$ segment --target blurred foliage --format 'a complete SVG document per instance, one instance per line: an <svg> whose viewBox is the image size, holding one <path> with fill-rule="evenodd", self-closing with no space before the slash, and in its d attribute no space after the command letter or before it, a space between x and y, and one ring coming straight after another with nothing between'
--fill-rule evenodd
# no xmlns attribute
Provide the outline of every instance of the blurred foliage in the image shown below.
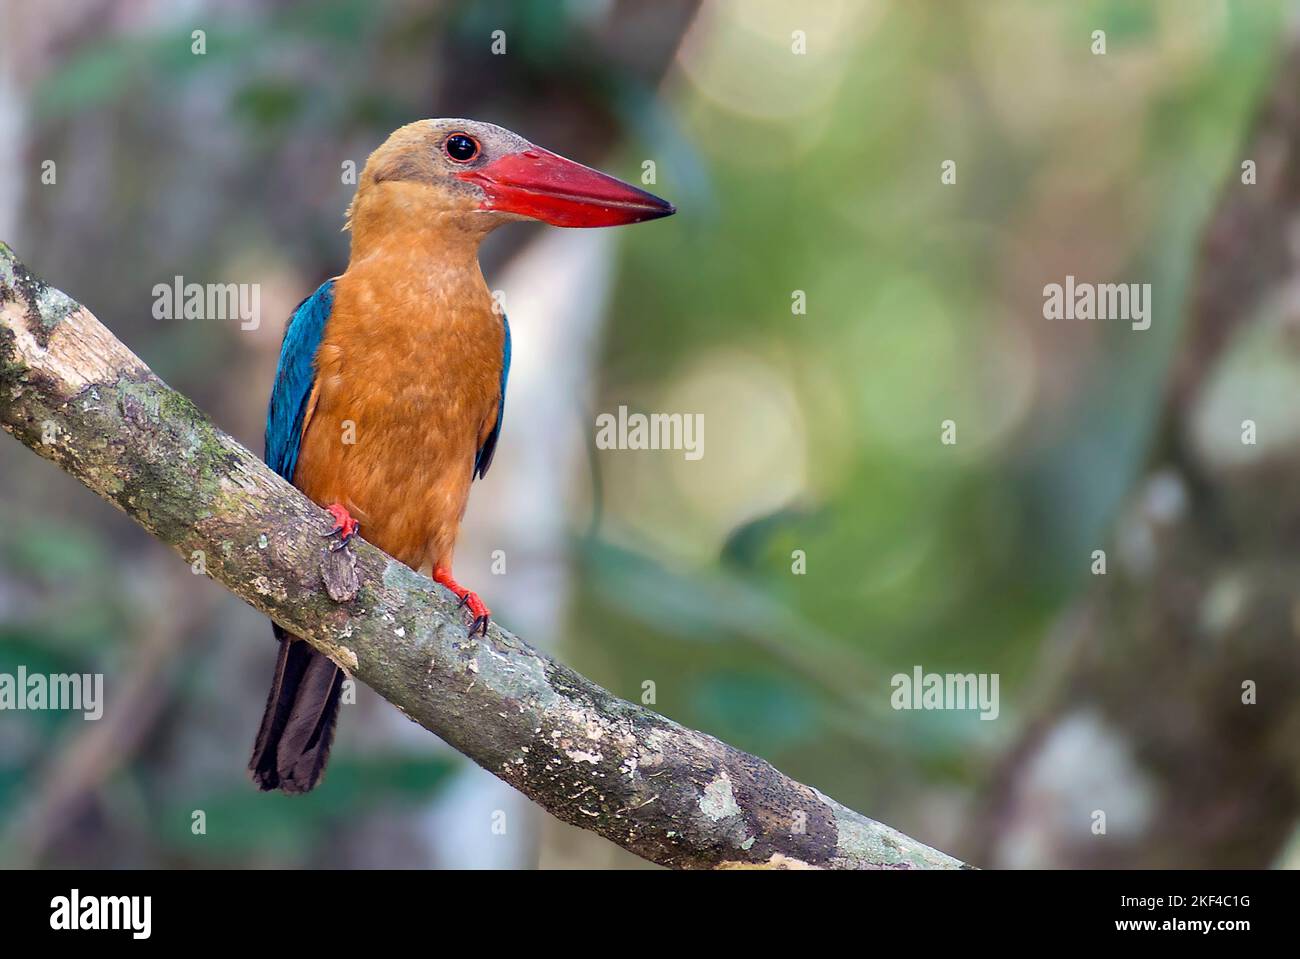
<svg viewBox="0 0 1300 959"><path fill-rule="evenodd" d="M607 341L601 408L704 412L707 454L697 463L675 454L605 453L599 533L628 552L660 557L661 569L624 568L600 541L588 539L581 622L592 646L617 636L579 665L614 673L614 690L634 698L644 679L658 680L659 708L752 750L842 799L907 822L922 782L938 797L980 775L990 747L1009 739L1027 675L1057 614L1083 580L1143 459L1176 333L1199 228L1220 185L1239 166L1235 151L1271 71L1280 4L1018 2L981 4L839 4L789 17L774 5L719 4L706 10L706 39L688 43L667 94L679 103L682 133L703 156L711 195L703 213L670 182L661 187L683 210L678 228L631 235ZM1152 282L1154 327L1142 334L1119 322L1043 328L1041 288L1071 273L1094 282ZM898 713L888 709L889 678L918 664L934 671L1001 673L1002 722L982 723L975 713ZM791 56L791 27L808 30L808 56ZM957 446L938 443L942 420L957 421ZM940 162L957 160L957 184L940 185ZM1107 31L1107 55L1090 54L1091 32ZM807 291L807 315L791 314L792 291ZM792 575L793 550L807 553L807 575Z"/></svg>
<svg viewBox="0 0 1300 959"><path fill-rule="evenodd" d="M313 852L327 846L354 821L369 812L391 810L393 806L425 804L436 793L459 764L454 760L443 758L389 756L367 759L344 756L330 763L328 791L323 788L301 796L261 793L242 783L218 790L197 790L159 810L157 836L167 849L165 854L194 859L193 811L200 808L205 815L204 829L223 838L214 854L227 861L309 862ZM214 855L203 845L205 859Z"/></svg>
<svg viewBox="0 0 1300 959"><path fill-rule="evenodd" d="M581 586L571 611L573 664L633 701L654 681L657 710L760 754L794 775L905 830L954 828L925 818L964 795L994 745L1011 738L1027 675L1056 616L1080 585L1142 460L1179 325L1198 231L1268 77L1287 2L1223 3L1218 0L778 3L773 0L705 3L661 88L639 61L659 6L594 2L381 3L329 0L137 15L71 30L31 83L30 157L58 157L65 189L28 192L21 252L34 267L89 303L161 375L255 448L281 324L244 338L217 324L150 324L151 285L178 273L223 282L256 273L268 316L278 316L346 260L340 159L361 161L391 128L418 116L474 113L585 159L595 133L624 147L606 167L627 173L654 158L658 191L679 205L677 218L627 233L603 345L597 408L704 413L706 454L599 452L590 489L568 505ZM140 758L105 787L158 842L157 857L191 863L328 861L331 831L366 812L381 819L440 790L452 765L442 758L360 754L346 730L324 788L303 800L255 795L238 767L262 680L227 657L264 623L225 606L176 674L178 696ZM122 656L145 625L131 603L130 562L155 544L76 486L0 443L4 489L25 515L0 527L0 669L89 670ZM1140 334L1119 323L1044 324L1040 290L1068 273L1095 282L1151 282L1156 293L1153 329ZM1002 674L1002 717L994 724L967 713L896 713L888 707L889 677L921 663L928 670ZM45 751L75 725L43 713L0 725L0 822L29 792ZM190 844L189 811L201 806L223 841ZM211 761L178 760L196 741L221 750ZM505 29L511 55L491 57L485 37ZM196 22L206 30L207 55L189 53ZM957 446L938 442L943 420L957 422ZM940 163L956 160L957 184L940 184ZM1106 56L1088 50L1096 29L1107 31ZM807 54L791 52L794 29L807 31ZM807 574L792 574L793 551L806 554ZM791 313L798 290L807 293L807 315Z"/></svg>

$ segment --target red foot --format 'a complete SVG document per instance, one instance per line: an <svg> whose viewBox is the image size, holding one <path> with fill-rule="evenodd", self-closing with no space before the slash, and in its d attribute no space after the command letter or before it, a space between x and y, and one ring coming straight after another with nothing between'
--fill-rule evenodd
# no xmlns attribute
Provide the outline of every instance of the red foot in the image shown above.
<svg viewBox="0 0 1300 959"><path fill-rule="evenodd" d="M442 567L436 567L433 576L435 581L445 586L461 599L461 606L467 606L473 618L469 630L469 635L473 636L476 632L486 636L491 614L490 610L475 593L464 588L453 579L450 570Z"/></svg>
<svg viewBox="0 0 1300 959"><path fill-rule="evenodd" d="M360 524L351 517L347 509L340 504L336 503L327 507L327 511L333 516L336 524L328 533L324 534L325 538L339 535L339 541L330 547L333 552L345 547L349 540L355 536L360 528Z"/></svg>

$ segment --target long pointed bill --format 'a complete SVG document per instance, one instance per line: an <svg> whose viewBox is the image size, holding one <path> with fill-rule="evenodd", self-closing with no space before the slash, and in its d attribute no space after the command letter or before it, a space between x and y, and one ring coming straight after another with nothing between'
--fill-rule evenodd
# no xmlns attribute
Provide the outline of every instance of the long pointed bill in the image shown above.
<svg viewBox="0 0 1300 959"><path fill-rule="evenodd" d="M460 178L476 184L485 192L484 209L513 213L564 227L596 227L629 224L671 215L675 212L673 204L615 178L537 147L532 147L524 151L504 156L479 169L456 174Z"/></svg>

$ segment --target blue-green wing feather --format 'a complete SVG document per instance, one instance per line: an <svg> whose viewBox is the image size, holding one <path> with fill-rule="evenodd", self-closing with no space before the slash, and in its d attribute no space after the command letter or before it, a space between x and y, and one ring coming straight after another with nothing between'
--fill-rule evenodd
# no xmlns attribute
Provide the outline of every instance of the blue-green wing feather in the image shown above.
<svg viewBox="0 0 1300 959"><path fill-rule="evenodd" d="M315 379L315 359L332 306L334 279L323 284L296 308L286 328L267 416L264 459L280 476L292 481L300 449L305 413Z"/></svg>
<svg viewBox="0 0 1300 959"><path fill-rule="evenodd" d="M503 361L500 379L500 394L496 424L476 454L473 472L481 479L485 475L492 462L503 422L506 390L511 358L511 340L508 320L503 312L502 318L504 331Z"/></svg>

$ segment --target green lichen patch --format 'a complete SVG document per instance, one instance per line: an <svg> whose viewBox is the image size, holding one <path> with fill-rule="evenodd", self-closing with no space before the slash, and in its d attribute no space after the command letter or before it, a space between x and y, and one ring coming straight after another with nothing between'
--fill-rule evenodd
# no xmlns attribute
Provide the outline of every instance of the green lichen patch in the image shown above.
<svg viewBox="0 0 1300 959"><path fill-rule="evenodd" d="M42 348L48 347L50 338L55 328L80 306L73 299L61 291L47 285L28 270L13 254L11 249L5 246L0 250L0 283L6 291L0 302L20 301L25 305L28 329Z"/></svg>
<svg viewBox="0 0 1300 959"><path fill-rule="evenodd" d="M6 401L6 395L16 388L25 370L25 366L18 362L16 349L13 342L13 334L0 326L0 392L0 405ZM0 289L0 303L4 302L3 289Z"/></svg>

